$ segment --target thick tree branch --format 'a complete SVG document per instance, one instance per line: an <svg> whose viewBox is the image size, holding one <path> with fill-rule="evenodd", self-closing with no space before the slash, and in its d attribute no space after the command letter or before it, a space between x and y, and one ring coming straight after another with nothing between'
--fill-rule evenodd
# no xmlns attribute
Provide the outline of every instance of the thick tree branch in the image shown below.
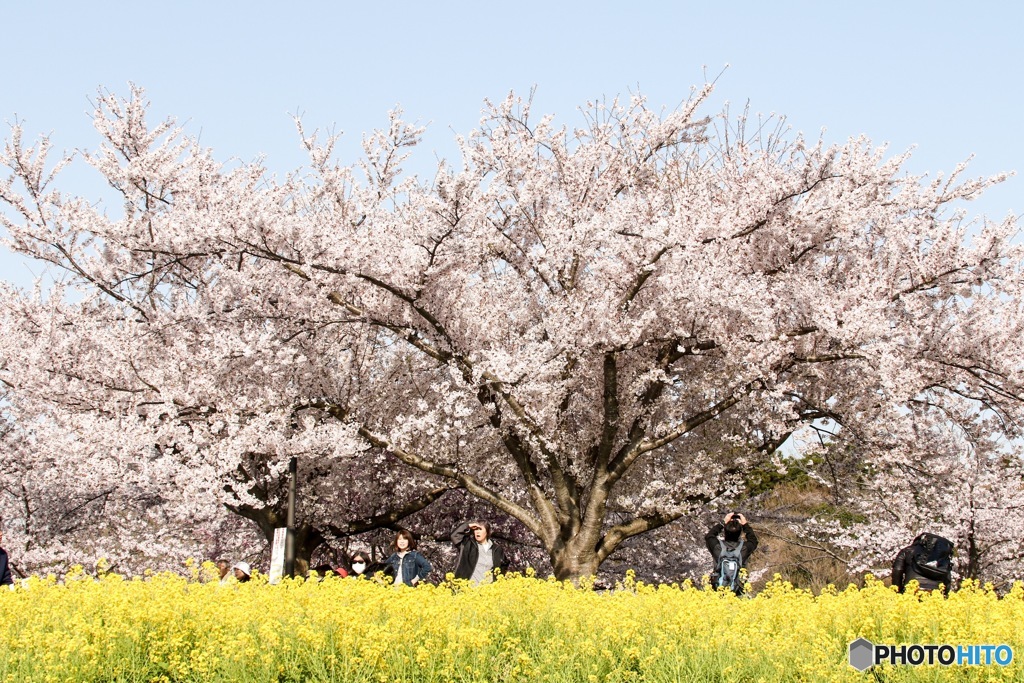
<svg viewBox="0 0 1024 683"><path fill-rule="evenodd" d="M442 486L397 506L392 506L387 512L359 519L348 521L341 525L335 524L327 524L327 530L333 535L337 537L353 536L382 528L392 528L401 520L429 506L450 491L461 488L460 486Z"/></svg>
<svg viewBox="0 0 1024 683"><path fill-rule="evenodd" d="M641 270L633 284L626 293L623 299L621 306L622 310L628 310L632 302L648 279L652 276L655 271L655 266L660 259L669 251L670 247L666 246L659 250Z"/></svg>
<svg viewBox="0 0 1024 683"><path fill-rule="evenodd" d="M538 519L526 509L502 496L472 476L458 471L453 467L434 463L420 456L395 446L382 436L375 433L361 425L357 432L372 445L386 450L403 462L418 469L443 477L456 482L469 493L514 517L521 522L532 532L542 539L547 537L546 530Z"/></svg>
<svg viewBox="0 0 1024 683"><path fill-rule="evenodd" d="M657 449L674 441L704 423L717 417L737 403L756 387L761 386L762 381L755 381L734 392L729 396L703 411L698 412L685 420L677 427L661 437L641 443L619 457L612 464L608 483L613 484L621 478L636 459L640 455Z"/></svg>

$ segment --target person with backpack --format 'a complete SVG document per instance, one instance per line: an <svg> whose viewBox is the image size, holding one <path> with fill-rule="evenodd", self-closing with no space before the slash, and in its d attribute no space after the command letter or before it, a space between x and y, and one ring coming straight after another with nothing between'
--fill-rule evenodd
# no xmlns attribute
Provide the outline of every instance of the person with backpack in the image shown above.
<svg viewBox="0 0 1024 683"><path fill-rule="evenodd" d="M726 587L738 595L742 594L744 585L739 571L746 566L747 560L758 544L758 539L744 515L737 513L728 513L723 521L714 525L705 536L705 541L714 561L714 569L711 578L714 587Z"/></svg>
<svg viewBox="0 0 1024 683"><path fill-rule="evenodd" d="M941 586L944 594L948 594L952 580L952 559L954 552L954 545L946 538L930 533L922 533L908 546L899 551L894 561L892 571L892 585L897 587L899 592L904 593L907 582L917 580L920 591L936 591Z"/></svg>

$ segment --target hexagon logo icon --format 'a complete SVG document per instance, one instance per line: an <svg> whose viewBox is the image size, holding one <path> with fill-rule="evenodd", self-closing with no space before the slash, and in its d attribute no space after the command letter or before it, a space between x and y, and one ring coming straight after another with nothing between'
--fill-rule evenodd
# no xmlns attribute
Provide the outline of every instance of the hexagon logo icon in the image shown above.
<svg viewBox="0 0 1024 683"><path fill-rule="evenodd" d="M862 672L870 668L874 662L874 645L869 641L863 638L859 638L849 644L849 664L854 668Z"/></svg>

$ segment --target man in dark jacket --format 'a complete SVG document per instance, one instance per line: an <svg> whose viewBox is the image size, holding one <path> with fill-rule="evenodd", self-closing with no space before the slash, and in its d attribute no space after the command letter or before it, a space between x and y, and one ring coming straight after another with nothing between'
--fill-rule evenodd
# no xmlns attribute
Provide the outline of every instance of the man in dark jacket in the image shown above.
<svg viewBox="0 0 1024 683"><path fill-rule="evenodd" d="M899 592L903 593L908 582L912 580L916 580L921 591L931 591L939 589L941 584L944 594L948 594L952 579L952 571L951 564L946 563L945 571L939 576L934 572L929 576L924 574L915 560L923 557L927 559L930 549L928 543L937 538L942 541L946 540L929 534L921 534L908 546L899 551L894 561L892 571L892 585L897 587Z"/></svg>
<svg viewBox="0 0 1024 683"><path fill-rule="evenodd" d="M492 581L495 571L507 572L509 563L502 548L490 539L490 526L485 522L469 522L461 525L451 534L451 541L459 548L459 559L454 573L455 578L472 580L476 584Z"/></svg>
<svg viewBox="0 0 1024 683"><path fill-rule="evenodd" d="M13 586L14 582L11 572L8 553L4 549L0 548L0 585L9 585ZM2 532L0 532L0 543L2 543Z"/></svg>
<svg viewBox="0 0 1024 683"><path fill-rule="evenodd" d="M730 556L739 555L739 568L745 567L750 554L755 550L758 544L758 539L743 514L735 513L730 513L725 516L723 523L716 523L705 536L705 541L714 561L714 568L712 576L712 584L718 587L722 571L723 554ZM734 592L739 596L743 590L743 583L737 579L733 587ZM724 540L718 537L724 532Z"/></svg>

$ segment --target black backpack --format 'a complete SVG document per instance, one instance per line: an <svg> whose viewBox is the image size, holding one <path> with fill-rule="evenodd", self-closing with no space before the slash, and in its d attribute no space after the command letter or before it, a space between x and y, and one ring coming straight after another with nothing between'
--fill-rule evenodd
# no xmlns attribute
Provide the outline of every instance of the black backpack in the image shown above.
<svg viewBox="0 0 1024 683"><path fill-rule="evenodd" d="M952 542L945 538L934 534L925 533L918 536L914 541L913 545L916 549L912 561L913 569L922 576L933 580L940 581L948 580L950 575L954 546Z"/></svg>

